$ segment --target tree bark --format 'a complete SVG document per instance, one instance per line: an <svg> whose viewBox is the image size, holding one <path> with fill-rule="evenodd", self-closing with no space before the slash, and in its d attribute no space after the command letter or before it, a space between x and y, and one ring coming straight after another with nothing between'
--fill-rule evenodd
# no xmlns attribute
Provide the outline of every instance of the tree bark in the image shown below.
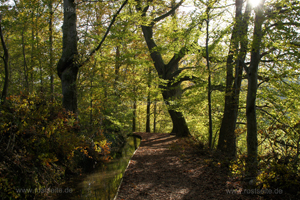
<svg viewBox="0 0 300 200"><path fill-rule="evenodd" d="M176 83L173 83L175 78L181 73L174 75L174 72L178 70L180 60L184 57L186 52L186 48L182 48L177 54L175 54L168 64L164 63L161 53L157 50L157 46L153 38L153 25L157 22L173 14L174 14L175 10L180 6L183 1L180 1L177 5L173 5L171 10L164 14L159 17L155 18L151 24L147 26L143 25L141 26L145 41L147 45L150 52L150 55L154 63L155 68L159 76L163 79L167 81L167 86L159 85L163 90L162 92L164 100L168 106L168 111L170 115L173 124L173 128L171 133L175 133L177 137L186 137L190 135L188 127L184 117L182 113L176 110L176 106L170 106L170 101L174 100L181 95L180 81ZM139 1L137 0L137 5L136 7L137 11L142 11L142 17L145 17L149 7L142 8Z"/></svg>
<svg viewBox="0 0 300 200"><path fill-rule="evenodd" d="M74 0L64 0L64 11L63 34L63 52L61 57L57 65L57 73L61 80L63 97L63 105L66 110L75 113L77 112L77 88L76 84L77 76L79 68L86 64L95 53L100 49L117 17L125 5L127 4L128 0L125 0L121 6L113 17L102 39L96 48L91 51L88 55L86 59L80 63L78 62L78 58L77 41L78 39L76 27L76 23L77 19L76 14L76 4Z"/></svg>
<svg viewBox="0 0 300 200"><path fill-rule="evenodd" d="M207 25L206 30L206 59L208 74L208 98L209 116L209 148L212 148L212 113L211 96L211 74L209 58L209 23L210 18L209 17L209 13L210 9L208 6L207 10L207 14L206 25ZM209 4L209 1L208 2Z"/></svg>
<svg viewBox="0 0 300 200"><path fill-rule="evenodd" d="M248 80L247 103L246 107L247 127L247 149L246 172L246 176L250 178L255 178L257 175L257 167L258 163L257 158L257 150L258 146L257 135L256 107L256 98L258 83L257 85L258 73L257 75L260 58L260 47L262 39L262 26L264 19L263 12L263 8L264 0L255 8L255 19L252 48L251 55L250 66L248 70Z"/></svg>
<svg viewBox="0 0 300 200"><path fill-rule="evenodd" d="M119 77L119 71L121 66L120 55L120 48L118 45L116 48L115 63L115 73L114 71L115 79L113 85L115 95L118 96L119 96L118 91L117 92L118 88L117 88Z"/></svg>
<svg viewBox="0 0 300 200"><path fill-rule="evenodd" d="M242 12L243 0L236 0L236 19L231 37L231 42L226 64L226 82L225 103L224 112L219 135L218 147L217 148L230 156L236 157L236 138L235 133L237 117L238 117L239 97L242 78L243 68L242 63L244 62L247 49L247 38L248 24L250 13L250 5L248 0L244 16L242 16ZM241 45L241 50L239 50L239 45ZM235 75L232 74L234 73L233 69L235 69Z"/></svg>
<svg viewBox="0 0 300 200"><path fill-rule="evenodd" d="M49 45L49 58L50 64L49 62L50 79L50 89L51 101L55 100L54 99L54 82L53 65L53 31L53 13L54 15L53 9L52 0L50 0L48 5L49 11Z"/></svg>
<svg viewBox="0 0 300 200"><path fill-rule="evenodd" d="M156 133L156 122L157 108L157 103L155 98L154 102L153 115L153 133Z"/></svg>
<svg viewBox="0 0 300 200"><path fill-rule="evenodd" d="M146 113L146 132L151 132L150 127L150 111L151 101L150 96L151 80L151 69L149 66L148 71L148 91L147 98Z"/></svg>
<svg viewBox="0 0 300 200"><path fill-rule="evenodd" d="M25 45L25 41L24 37L25 37L24 35L25 27L24 25L22 32L22 46L23 62L24 75L25 79L25 87L27 94L29 91L29 87L28 72L28 68L26 60Z"/></svg>
<svg viewBox="0 0 300 200"><path fill-rule="evenodd" d="M147 99L146 114L146 132L151 132L150 127L150 108L151 104L150 99L150 91L148 91Z"/></svg>
<svg viewBox="0 0 300 200"><path fill-rule="evenodd" d="M168 111L170 115L172 121L173 127L171 133L171 134L175 134L178 137L186 137L190 136L190 133L185 119L182 113L182 112L177 111L177 107L176 96L177 98L180 94L181 96L181 89L180 87L174 88L171 87L173 86L169 86L164 89L166 90L162 92L164 100L168 107ZM175 100L173 104L171 101L171 100Z"/></svg>
<svg viewBox="0 0 300 200"><path fill-rule="evenodd" d="M31 30L31 47L30 64L30 71L29 69L30 77L30 82L29 91L32 92L33 90L34 85L33 74L33 69L35 64L34 59L35 47L34 43L35 39L34 20L34 10L32 10L31 13L31 21L32 19L31 24L32 22L31 27L32 25Z"/></svg>
<svg viewBox="0 0 300 200"><path fill-rule="evenodd" d="M136 93L136 86L134 85L133 89L134 95L133 110L132 126L132 132L136 132L136 122L137 112L137 108Z"/></svg>
<svg viewBox="0 0 300 200"><path fill-rule="evenodd" d="M77 45L76 14L76 6L73 0L64 0L64 11L63 34L63 50L62 55L58 63L57 68L57 73L61 80L63 97L63 104L64 108L68 111L77 112L77 92L76 83L78 71L78 67L77 58L78 54Z"/></svg>
<svg viewBox="0 0 300 200"><path fill-rule="evenodd" d="M8 90L9 78L8 66L9 56L8 50L3 36L2 27L1 22L2 24L2 17L0 14L0 33L1 41L4 52L4 56L2 58L4 62L5 75L3 88L1 98L1 104L4 104L6 100Z"/></svg>

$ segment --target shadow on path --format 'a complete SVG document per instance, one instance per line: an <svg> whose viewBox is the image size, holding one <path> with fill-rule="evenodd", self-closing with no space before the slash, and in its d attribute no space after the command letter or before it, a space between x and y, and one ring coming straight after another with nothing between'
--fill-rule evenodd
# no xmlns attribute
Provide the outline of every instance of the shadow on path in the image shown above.
<svg viewBox="0 0 300 200"><path fill-rule="evenodd" d="M136 200L155 199L159 200L204 199L257 199L252 197L235 194L227 194L226 187L227 175L227 171L219 167L217 163L208 162L208 157L196 155L182 150L174 150L170 149L170 145L179 140L174 136L166 134L136 133L141 135L143 139L140 146L132 158L123 178L118 195L115 199L119 200L128 199Z"/></svg>

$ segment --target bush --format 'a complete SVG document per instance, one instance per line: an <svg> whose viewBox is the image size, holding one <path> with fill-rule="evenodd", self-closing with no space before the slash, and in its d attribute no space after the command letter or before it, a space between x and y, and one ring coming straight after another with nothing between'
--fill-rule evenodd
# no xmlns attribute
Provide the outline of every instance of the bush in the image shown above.
<svg viewBox="0 0 300 200"><path fill-rule="evenodd" d="M281 157L283 158L278 159L277 155L269 155L267 156L261 157L260 166L260 173L257 178L258 182L257 183L259 188L267 188L282 189L285 193L289 193L295 195L299 192L300 184L300 176L299 163L294 162L295 160Z"/></svg>
<svg viewBox="0 0 300 200"><path fill-rule="evenodd" d="M288 194L291 196L295 196L299 195L300 181L300 177L299 162L294 162L298 160L296 160L291 157L286 157L280 156L276 154L268 154L257 158L259 159L258 174L257 179L255 185L251 186L260 189L270 189L273 191L280 189L283 193ZM245 163L248 156L240 155L236 160L232 162L230 168L232 172L233 179L238 181L245 180L246 175L245 170ZM249 182L246 182L245 186L248 187Z"/></svg>
<svg viewBox="0 0 300 200"><path fill-rule="evenodd" d="M43 96L37 96L36 94L26 95L22 95L8 97L5 105L1 107L0 118L0 139L1 143L0 150L0 196L4 199L16 198L27 199L32 199L36 194L28 192L20 192L19 189L33 189L31 190L44 189L62 184L66 169L70 170L74 172L78 171L78 162L85 157L96 160L101 161L109 159L109 142L108 144L100 129L99 131L93 134L93 139L88 135L81 135L81 127L73 113L67 112L55 101L52 102ZM37 195L46 195L46 193L41 193Z"/></svg>

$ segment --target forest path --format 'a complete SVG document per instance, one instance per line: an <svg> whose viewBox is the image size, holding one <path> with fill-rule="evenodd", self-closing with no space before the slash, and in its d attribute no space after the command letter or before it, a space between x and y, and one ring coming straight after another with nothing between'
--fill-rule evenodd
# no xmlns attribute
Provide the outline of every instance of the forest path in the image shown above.
<svg viewBox="0 0 300 200"><path fill-rule="evenodd" d="M125 172L116 200L151 200L170 200L193 199L197 200L202 199L259 199L258 197L252 196L247 196L235 194L227 194L229 188L233 189L228 183L227 171L207 155L202 155L190 149L188 144L182 140L168 134L148 133L136 133L143 138L139 147L136 151L129 163L128 167Z"/></svg>

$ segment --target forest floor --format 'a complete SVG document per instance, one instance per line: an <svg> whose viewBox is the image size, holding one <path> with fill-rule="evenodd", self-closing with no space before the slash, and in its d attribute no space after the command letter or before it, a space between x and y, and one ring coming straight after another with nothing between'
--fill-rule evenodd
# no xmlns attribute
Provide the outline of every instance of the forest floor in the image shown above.
<svg viewBox="0 0 300 200"><path fill-rule="evenodd" d="M239 182L230 180L228 167L223 166L218 160L222 159L222 155L218 158L207 150L201 150L201 148L196 148L193 142L175 137L168 134L135 133L143 137L139 148L136 151L129 163L128 167L125 172L122 182L115 200L168 200L175 200L192 199L199 200L203 199L207 200L230 199L238 200L263 199L280 199L284 195L270 196L248 195L244 194Z"/></svg>

